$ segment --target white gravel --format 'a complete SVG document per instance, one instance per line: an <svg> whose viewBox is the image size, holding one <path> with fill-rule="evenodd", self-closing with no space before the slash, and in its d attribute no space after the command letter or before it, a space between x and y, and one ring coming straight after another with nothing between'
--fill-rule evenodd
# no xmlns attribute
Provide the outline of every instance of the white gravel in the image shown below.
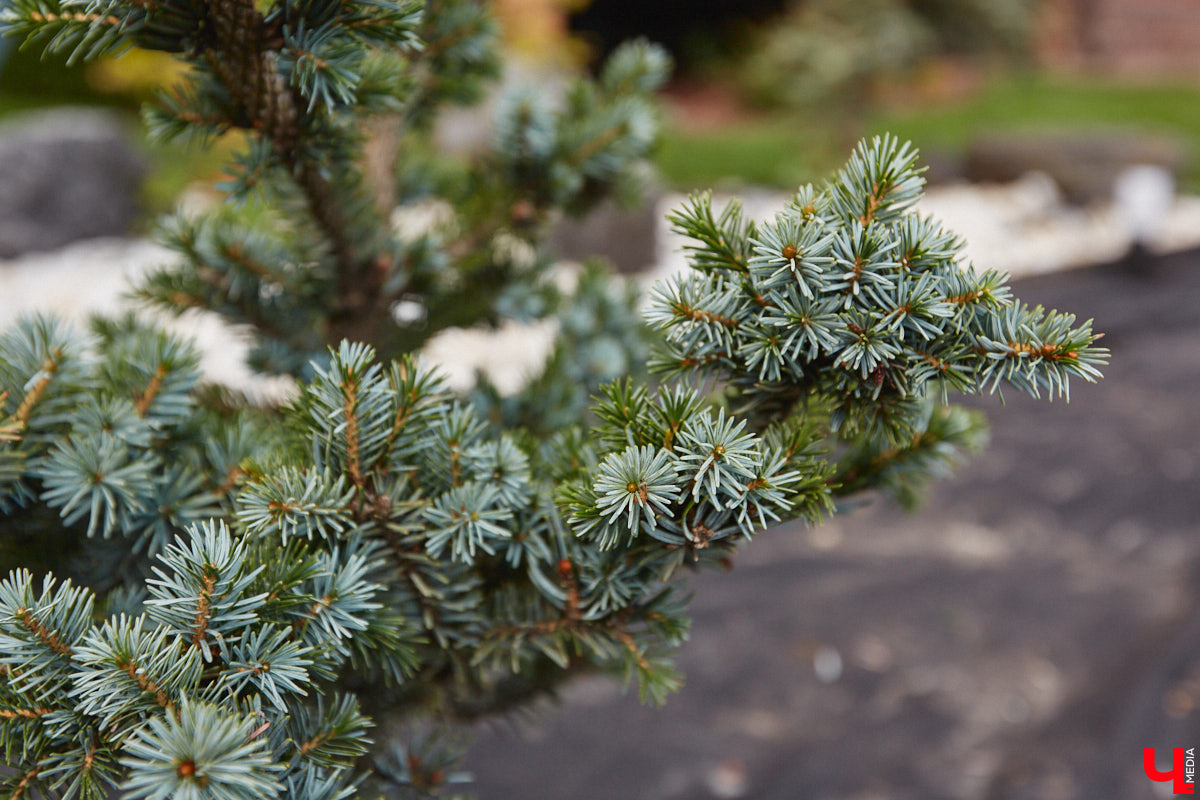
<svg viewBox="0 0 1200 800"><path fill-rule="evenodd" d="M1138 215L1115 202L1089 208L1071 207L1064 202L1055 182L1043 174L1031 173L1013 183L988 185L964 184L931 187L917 207L919 213L932 215L966 239L964 258L980 268L994 268L1018 277L1052 272L1114 260L1127 253L1135 240L1134 221ZM1143 243L1152 251L1163 253L1200 246L1200 197L1183 195L1162 200L1136 193L1130 201L1141 207L1163 205L1166 210L1142 232ZM664 216L687 198L683 195L664 196L655 211L660 219L657 266L648 278L649 283L686 268L682 248L687 240L672 233ZM742 197L745 212L756 221L769 220L791 198L783 192L755 192ZM714 196L714 209L722 208L731 196Z"/></svg>
<svg viewBox="0 0 1200 800"><path fill-rule="evenodd" d="M37 312L55 314L75 325L81 331L86 329L88 317L94 313L117 314L134 306L125 296L133 280L148 270L171 262L172 252L146 239L101 238L78 242L56 251L31 254L7 261L0 260L0 330L7 329L23 315ZM202 371L209 380L237 388L268 401L284 400L294 392L294 382L284 378L265 378L251 371L245 362L249 349L247 335L211 312L191 311L180 317L145 312L179 335L195 340L202 353Z"/></svg>

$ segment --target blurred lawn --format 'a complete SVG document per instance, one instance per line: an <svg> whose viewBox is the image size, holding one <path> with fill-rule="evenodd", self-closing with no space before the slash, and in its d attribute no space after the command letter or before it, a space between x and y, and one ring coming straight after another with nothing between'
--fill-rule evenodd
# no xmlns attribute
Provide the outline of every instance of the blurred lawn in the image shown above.
<svg viewBox="0 0 1200 800"><path fill-rule="evenodd" d="M976 135L984 132L1084 128L1123 128L1176 135L1190 148L1192 159L1186 182L1191 190L1200 190L1200 85L1147 85L1085 79L1023 75L995 79L967 101L909 110L890 110L871 113L862 128L864 135L890 131L917 144L922 150L961 153ZM785 188L821 178L842 162L850 145L845 135L836 135L799 117L792 120L764 117L713 129L690 130L674 125L665 132L658 162L667 182L678 189L724 184L762 184Z"/></svg>
<svg viewBox="0 0 1200 800"><path fill-rule="evenodd" d="M780 118L747 119L717 128L690 129L678 124L668 124L663 134L656 161L663 176L672 187L686 189L720 186L761 185L792 188L804 182L817 179L836 164L832 137L818 135L805 121Z"/></svg>

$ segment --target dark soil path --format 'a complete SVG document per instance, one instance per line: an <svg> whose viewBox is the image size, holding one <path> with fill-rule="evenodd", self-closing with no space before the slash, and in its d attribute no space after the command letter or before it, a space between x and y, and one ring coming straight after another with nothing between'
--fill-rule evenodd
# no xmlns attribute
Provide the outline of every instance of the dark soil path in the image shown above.
<svg viewBox="0 0 1200 800"><path fill-rule="evenodd" d="M917 513L903 516L883 501L816 530L773 530L744 549L733 572L697 576L692 637L680 656L688 684L661 712L647 709L606 681L588 679L568 687L563 704L522 722L482 730L469 761L481 800L661 800L719 798L831 800L1142 800L1166 795L1141 774L1142 747L1200 747L1200 433L1200 254L1188 252L1136 271L1120 264L1020 282L1016 293L1026 300L1094 315L1114 355L1105 380L1097 386L1076 385L1070 406L1010 396L1007 408L992 400L993 446L933 491Z"/></svg>

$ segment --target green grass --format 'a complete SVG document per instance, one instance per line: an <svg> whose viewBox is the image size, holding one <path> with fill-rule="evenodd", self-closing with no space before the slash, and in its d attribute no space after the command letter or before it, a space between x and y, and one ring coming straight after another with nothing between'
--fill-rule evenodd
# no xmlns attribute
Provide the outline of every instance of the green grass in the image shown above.
<svg viewBox="0 0 1200 800"><path fill-rule="evenodd" d="M995 81L970 101L952 106L911 112L882 113L873 117L868 128L873 131L888 130L912 140L922 147L961 151L975 136L989 131L1012 130L1126 129L1176 136L1189 148L1192 160L1189 182L1193 187L1200 186L1200 85L1148 85L1025 76Z"/></svg>
<svg viewBox="0 0 1200 800"><path fill-rule="evenodd" d="M670 124L664 132L656 161L668 183L677 188L712 187L736 187L741 185L794 186L825 172L830 164L829 148L822 143L822 138L804 129L803 124L780 118L749 120L717 129L690 130Z"/></svg>
<svg viewBox="0 0 1200 800"><path fill-rule="evenodd" d="M1192 163L1187 182L1192 189L1200 188L1200 85L1149 85L1023 75L998 78L965 102L908 110L886 110L869 114L860 134L867 135L889 131L912 141L925 151L961 152L978 134L1001 131L1090 129L1129 129L1177 136L1191 149ZM845 156L845 140L801 121L779 119L748 120L725 128L690 131L676 127L666 132L658 163L669 184L682 188L750 183L789 188L805 181L820 179Z"/></svg>

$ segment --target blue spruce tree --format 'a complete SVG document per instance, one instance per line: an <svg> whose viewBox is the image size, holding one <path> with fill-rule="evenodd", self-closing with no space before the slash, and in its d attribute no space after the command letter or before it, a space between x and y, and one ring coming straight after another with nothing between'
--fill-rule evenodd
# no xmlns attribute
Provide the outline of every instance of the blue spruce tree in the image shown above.
<svg viewBox="0 0 1200 800"><path fill-rule="evenodd" d="M963 264L960 239L912 209L924 186L913 147L886 136L861 144L827 184L805 187L763 227L696 194L670 218L690 240L690 272L655 288L642 326L632 292L593 266L570 292L555 288L542 238L559 214L582 214L607 197L635 197L657 130L652 96L670 68L660 49L637 42L615 52L595 81L576 80L557 105L532 92L508 97L487 153L454 159L437 153L430 130L437 109L475 100L496 71L494 22L471 1L7 0L0 25L29 44L85 60L133 46L170 51L189 65L188 78L146 112L154 135L205 142L229 130L245 133L220 209L164 220L159 235L179 257L135 288L144 304L176 312L205 308L255 332L254 367L299 378L299 395L284 408L264 407L202 380L194 347L134 318L98 319L83 333L47 316L28 317L0 337L0 509L7 577L0 582L0 732L9 797L237 799L447 795L460 785L458 724L520 708L585 670L622 675L655 705L681 684L671 656L688 631L682 572L728 561L740 543L781 522L818 523L849 496L882 489L907 502L982 439L980 417L949 402L954 395L1013 389L1065 397L1071 378L1095 381L1106 356L1088 322L1018 302L1000 274ZM557 316L562 333L542 373L515 397L485 385L463 397L410 354L447 326ZM437 197L453 209L453 225L402 235L388 223L393 205ZM363 159L364 122L382 114L399 125L398 144L381 169ZM654 339L653 384L642 374L609 374L605 363L642 364ZM611 358L591 351L602 338Z"/></svg>

